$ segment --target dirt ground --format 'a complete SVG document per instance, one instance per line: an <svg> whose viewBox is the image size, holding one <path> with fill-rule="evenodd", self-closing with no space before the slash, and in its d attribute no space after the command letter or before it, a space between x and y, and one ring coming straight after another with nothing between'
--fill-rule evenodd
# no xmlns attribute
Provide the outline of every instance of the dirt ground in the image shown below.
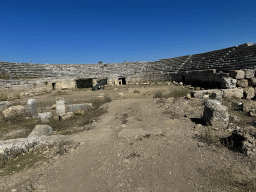
<svg viewBox="0 0 256 192"><path fill-rule="evenodd" d="M70 149L63 155L53 155L49 161L41 162L30 168L15 174L0 178L0 191L9 191L68 192L72 191L91 192L141 192L216 191L255 191L255 164L253 160L240 153L232 151L226 147L215 143L208 143L199 138L207 128L198 126L191 118L201 117L203 110L203 101L198 99L187 100L183 98L175 99L171 98L162 100L152 98L157 91L167 92L178 87L165 85L155 85L131 86L127 85L118 88L112 87L93 92L89 90L77 91L65 91L67 95L60 95L70 102L76 102L107 93L113 100L104 105L109 111L92 124L93 129L70 136L71 140L80 144ZM56 97L54 92L49 95L45 95L34 97L39 101L54 101ZM28 98L13 101L19 103L25 102ZM124 92L124 96L119 95Z"/></svg>

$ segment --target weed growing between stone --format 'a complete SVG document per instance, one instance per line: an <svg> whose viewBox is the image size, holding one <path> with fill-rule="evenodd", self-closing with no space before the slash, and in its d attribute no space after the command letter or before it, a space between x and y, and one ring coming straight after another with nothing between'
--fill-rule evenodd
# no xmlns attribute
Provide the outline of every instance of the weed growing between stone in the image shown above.
<svg viewBox="0 0 256 192"><path fill-rule="evenodd" d="M95 98L91 100L92 106L97 109L99 108L104 104L112 101L112 100L108 95L104 95L103 98Z"/></svg>
<svg viewBox="0 0 256 192"><path fill-rule="evenodd" d="M187 88L183 88L183 87L179 89L175 89L170 92L166 94L164 94L160 91L156 92L153 97L154 98L167 98L172 97L177 98L187 96L185 95L190 94L191 91Z"/></svg>

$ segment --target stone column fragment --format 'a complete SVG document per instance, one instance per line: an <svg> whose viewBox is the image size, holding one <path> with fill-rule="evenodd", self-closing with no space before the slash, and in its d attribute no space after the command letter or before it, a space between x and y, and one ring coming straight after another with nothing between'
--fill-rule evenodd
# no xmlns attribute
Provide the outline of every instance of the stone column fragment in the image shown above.
<svg viewBox="0 0 256 192"><path fill-rule="evenodd" d="M31 116L36 116L37 114L37 108L36 99L28 99L27 105L26 108L26 115Z"/></svg>
<svg viewBox="0 0 256 192"><path fill-rule="evenodd" d="M65 114L65 101L63 100L59 100L57 101L56 102L56 114L57 116L61 116L61 115Z"/></svg>

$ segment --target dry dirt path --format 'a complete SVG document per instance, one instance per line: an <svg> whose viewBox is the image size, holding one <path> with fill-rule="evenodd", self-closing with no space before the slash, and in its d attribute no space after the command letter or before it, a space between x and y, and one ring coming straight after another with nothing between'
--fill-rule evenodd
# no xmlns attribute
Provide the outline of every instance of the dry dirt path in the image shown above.
<svg viewBox="0 0 256 192"><path fill-rule="evenodd" d="M200 114L200 111L192 110L187 117L180 116L178 119L170 119L169 115L163 113L166 107L164 103L159 104L151 98L138 99L125 98L127 99L119 99L107 104L108 112L102 116L93 124L94 129L82 132L70 137L75 141L80 143L77 149L71 150L67 153L48 163L44 163L33 168L6 178L1 179L1 187L5 182L8 187L8 191L12 191L65 192L137 192L162 192L166 191L170 192L183 191L242 191L245 185L243 179L245 175L255 174L255 171L249 170L250 166L241 163L244 158L242 155L235 154L223 147L213 147L201 142L194 138L195 130L194 131L195 124L189 119L195 115ZM172 108L178 110L182 114L182 105L189 106L184 99L171 104ZM144 135L140 135L129 137L124 137L131 134L140 133L144 130ZM124 134L122 130L131 131ZM118 137L121 131L123 137ZM157 134L149 134L155 132Z"/></svg>
<svg viewBox="0 0 256 192"><path fill-rule="evenodd" d="M179 191L208 191L211 187L218 192L218 184L216 185L215 181L209 181L205 180L199 170L206 170L210 167L215 167L221 169L230 163L224 153L215 151L206 147L198 147L198 141L192 138L194 125L189 118L182 118L178 120L171 120L167 115L162 115L162 109L151 99L125 99L114 101L108 104L108 113L101 117L99 121L94 123L95 129L75 135L75 139L81 141L79 148L60 158L53 166L50 172L41 177L36 183L38 187L36 191L63 192L77 191L88 192L104 191L108 192L117 191L146 192L152 191L157 192L168 191L172 192ZM118 137L118 134L124 129L140 129L145 130L160 129L163 134L157 135L151 135L126 138Z"/></svg>

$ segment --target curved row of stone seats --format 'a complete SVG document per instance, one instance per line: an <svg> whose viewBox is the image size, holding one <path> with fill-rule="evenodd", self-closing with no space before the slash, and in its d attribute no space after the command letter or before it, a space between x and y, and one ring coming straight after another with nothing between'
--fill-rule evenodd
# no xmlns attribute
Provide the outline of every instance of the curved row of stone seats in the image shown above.
<svg viewBox="0 0 256 192"><path fill-rule="evenodd" d="M228 48L200 54L192 55L190 59L185 63L180 71L198 70L211 69L209 68L222 69L226 69L231 68L231 65L233 68L237 68L239 69L247 67L251 67L256 64L256 63L251 63L256 59L255 54L256 46L252 44L248 45L249 44L244 44L242 45Z"/></svg>

